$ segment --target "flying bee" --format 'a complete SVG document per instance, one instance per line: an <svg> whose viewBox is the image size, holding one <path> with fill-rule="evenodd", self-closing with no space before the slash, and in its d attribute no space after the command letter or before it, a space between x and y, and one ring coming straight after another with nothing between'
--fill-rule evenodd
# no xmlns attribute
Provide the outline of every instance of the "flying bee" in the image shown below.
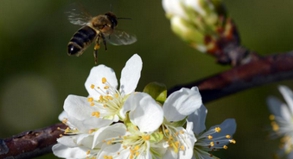
<svg viewBox="0 0 293 159"><path fill-rule="evenodd" d="M126 18L117 18L115 14L111 12L108 12L104 14L92 17L89 13L84 10L78 14L76 9L73 9L69 14L68 18L71 23L76 25L80 25L82 26L73 36L70 40L68 44L68 55L74 55L79 56L83 54L83 53L91 43L95 42L94 50L94 54L95 64L97 64L97 53L102 41L105 47L105 50L107 50L107 42L113 45L128 45L133 43L137 40L135 35L133 35L121 30L117 30L116 27L118 23L118 19L128 19Z"/></svg>

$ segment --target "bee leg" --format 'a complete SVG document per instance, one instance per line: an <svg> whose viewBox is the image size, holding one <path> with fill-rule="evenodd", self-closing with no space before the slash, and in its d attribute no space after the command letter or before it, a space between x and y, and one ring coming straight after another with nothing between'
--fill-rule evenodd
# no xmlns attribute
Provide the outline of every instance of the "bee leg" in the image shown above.
<svg viewBox="0 0 293 159"><path fill-rule="evenodd" d="M100 47L99 42L98 44L98 40L97 40L95 45L94 48L94 54L93 52L95 64L97 64L97 58L98 50Z"/></svg>
<svg viewBox="0 0 293 159"><path fill-rule="evenodd" d="M95 64L99 63L97 61L97 56L98 50L94 50L94 54L93 52L94 56L94 60Z"/></svg>
<svg viewBox="0 0 293 159"><path fill-rule="evenodd" d="M100 33L102 34L100 34L103 41L104 47L105 45L105 50L107 50L107 46L106 41L104 34Z"/></svg>

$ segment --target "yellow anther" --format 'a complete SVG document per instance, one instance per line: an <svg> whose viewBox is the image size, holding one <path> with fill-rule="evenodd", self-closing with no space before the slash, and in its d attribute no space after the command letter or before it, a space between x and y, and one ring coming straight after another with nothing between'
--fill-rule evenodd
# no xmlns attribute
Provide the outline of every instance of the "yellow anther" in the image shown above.
<svg viewBox="0 0 293 159"><path fill-rule="evenodd" d="M96 131L94 129L90 129L89 132L90 135L92 133Z"/></svg>
<svg viewBox="0 0 293 159"><path fill-rule="evenodd" d="M89 149L86 153L88 156L90 154L90 150Z"/></svg>
<svg viewBox="0 0 293 159"><path fill-rule="evenodd" d="M220 131L221 133L221 128L219 127L215 127L215 132L219 133Z"/></svg>
<svg viewBox="0 0 293 159"><path fill-rule="evenodd" d="M226 135L226 138L229 139L232 137L230 135Z"/></svg>
<svg viewBox="0 0 293 159"><path fill-rule="evenodd" d="M111 145L113 142L111 140L106 142L108 143L106 144Z"/></svg>
<svg viewBox="0 0 293 159"><path fill-rule="evenodd" d="M104 89L109 89L109 86L104 86Z"/></svg>
<svg viewBox="0 0 293 159"><path fill-rule="evenodd" d="M284 143L289 142L287 143L291 142L291 137L290 137L286 135L283 137L282 137L280 141L282 142L280 143Z"/></svg>
<svg viewBox="0 0 293 159"><path fill-rule="evenodd" d="M68 120L67 118L64 118L62 121L63 124L66 124Z"/></svg>
<svg viewBox="0 0 293 159"><path fill-rule="evenodd" d="M150 139L150 135L143 135L142 137L143 141L144 139L145 141Z"/></svg>
<svg viewBox="0 0 293 159"><path fill-rule="evenodd" d="M214 136L208 135L208 139L210 139L210 140L214 138L212 137Z"/></svg>
<svg viewBox="0 0 293 159"><path fill-rule="evenodd" d="M175 136L179 136L177 135L180 133L176 132L174 134Z"/></svg>
<svg viewBox="0 0 293 159"><path fill-rule="evenodd" d="M103 159L114 159L112 158L114 157L105 155L104 157L103 155Z"/></svg>
<svg viewBox="0 0 293 159"><path fill-rule="evenodd" d="M99 97L99 101L102 102L104 99L103 100L104 96L100 95Z"/></svg>
<svg viewBox="0 0 293 159"><path fill-rule="evenodd" d="M138 145L137 144L134 148L134 150L137 150L135 151L139 150L140 146Z"/></svg>
<svg viewBox="0 0 293 159"><path fill-rule="evenodd" d="M67 127L64 132L64 134L66 134L70 132L72 130L68 127Z"/></svg>
<svg viewBox="0 0 293 159"><path fill-rule="evenodd" d="M184 145L181 145L180 148L183 152L185 149Z"/></svg>
<svg viewBox="0 0 293 159"><path fill-rule="evenodd" d="M95 88L95 85L93 84L91 84L90 88L93 89Z"/></svg>
<svg viewBox="0 0 293 159"><path fill-rule="evenodd" d="M100 112L92 112L92 116L94 116L98 118L100 117Z"/></svg>
<svg viewBox="0 0 293 159"><path fill-rule="evenodd" d="M96 105L92 102L91 101L90 106L94 106Z"/></svg>
<svg viewBox="0 0 293 159"><path fill-rule="evenodd" d="M275 116L271 114L270 116L269 114L269 119L271 120L275 120Z"/></svg>
<svg viewBox="0 0 293 159"><path fill-rule="evenodd" d="M214 142L210 142L210 146L213 147L214 146Z"/></svg>
<svg viewBox="0 0 293 159"><path fill-rule="evenodd" d="M271 124L273 131L278 131L279 129L279 128L278 124L274 121L272 121Z"/></svg>
<svg viewBox="0 0 293 159"><path fill-rule="evenodd" d="M177 141L176 140L175 145L178 149L180 143L178 142L180 141Z"/></svg>
<svg viewBox="0 0 293 159"><path fill-rule="evenodd" d="M108 81L107 80L104 76L102 79L102 83L104 84Z"/></svg>
<svg viewBox="0 0 293 159"><path fill-rule="evenodd" d="M108 95L107 97L106 95L106 99L111 100L113 100L113 97Z"/></svg>
<svg viewBox="0 0 293 159"><path fill-rule="evenodd" d="M223 148L224 149L228 149L228 146L224 145Z"/></svg>
<svg viewBox="0 0 293 159"><path fill-rule="evenodd" d="M236 140L232 139L228 141L231 142L229 143L236 144Z"/></svg>
<svg viewBox="0 0 293 159"><path fill-rule="evenodd" d="M88 97L88 102L93 102L93 98L92 97Z"/></svg>
<svg viewBox="0 0 293 159"><path fill-rule="evenodd" d="M184 134L184 131L182 130L178 133L183 134Z"/></svg>

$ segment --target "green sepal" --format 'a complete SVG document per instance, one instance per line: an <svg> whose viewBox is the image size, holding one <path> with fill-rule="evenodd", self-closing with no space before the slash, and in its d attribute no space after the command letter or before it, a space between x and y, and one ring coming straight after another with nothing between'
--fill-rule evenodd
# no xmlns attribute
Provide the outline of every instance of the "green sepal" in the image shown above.
<svg viewBox="0 0 293 159"><path fill-rule="evenodd" d="M145 86L144 90L142 91L146 93L147 93L154 99L158 102L162 104L164 103L167 97L167 89L165 85L157 82L152 82Z"/></svg>

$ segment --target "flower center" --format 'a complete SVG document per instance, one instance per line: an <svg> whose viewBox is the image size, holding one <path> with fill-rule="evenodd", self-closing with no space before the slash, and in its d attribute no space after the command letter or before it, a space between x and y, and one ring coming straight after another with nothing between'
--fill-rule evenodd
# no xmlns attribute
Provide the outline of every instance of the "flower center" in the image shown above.
<svg viewBox="0 0 293 159"><path fill-rule="evenodd" d="M183 151L185 150L187 145L186 143L186 139L184 133L186 133L182 130L176 130L176 128L172 126L164 124L166 125L162 126L164 136L166 137L169 145L173 150L174 152L179 153L179 151Z"/></svg>
<svg viewBox="0 0 293 159"><path fill-rule="evenodd" d="M228 134L219 135L220 131L221 133L221 129L220 127L216 127L213 129L211 129L205 132L197 137L197 141L194 146L194 152L201 154L209 154L208 151L215 151L219 149L228 149L228 148L227 144L229 143L236 144L236 141L230 137L232 136ZM212 156L211 153L210 155Z"/></svg>
<svg viewBox="0 0 293 159"><path fill-rule="evenodd" d="M115 115L116 116L119 115L119 112L124 102L124 96L114 87L109 83L105 77L104 76L101 80L102 82L102 86L96 86L93 84L92 83L91 88L98 92L100 95L98 98L93 97L89 97L88 100L91 106L97 106L102 113L97 111L92 113L93 116L100 117L108 119L113 119Z"/></svg>
<svg viewBox="0 0 293 159"><path fill-rule="evenodd" d="M123 143L122 143L124 150L126 150L130 151L130 159L132 159L137 157L141 154L145 154L147 149L148 149L149 139L150 141L150 135L148 134L143 133L139 131L135 131L128 135L125 135L123 138Z"/></svg>

